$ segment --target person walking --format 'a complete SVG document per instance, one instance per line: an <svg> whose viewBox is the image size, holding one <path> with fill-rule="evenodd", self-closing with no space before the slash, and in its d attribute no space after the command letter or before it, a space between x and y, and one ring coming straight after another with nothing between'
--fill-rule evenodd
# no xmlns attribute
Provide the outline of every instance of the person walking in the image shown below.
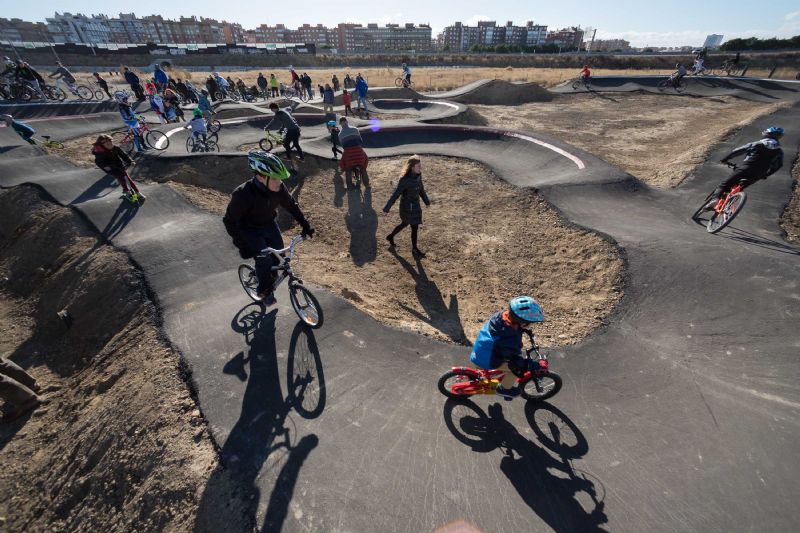
<svg viewBox="0 0 800 533"><path fill-rule="evenodd" d="M345 112L345 116L350 116L348 115L354 114L351 107L351 96L347 89L343 89L343 103Z"/></svg>
<svg viewBox="0 0 800 533"><path fill-rule="evenodd" d="M418 248L418 228L422 223L422 211L420 203L420 199L429 207L431 203L422 184L421 158L417 155L413 155L406 161L403 173L394 192L390 197L383 209L384 214L388 214L396 200L400 199L399 210L401 221L386 238L391 248L395 247L394 237L407 226L411 226L412 254L423 259L427 255Z"/></svg>
<svg viewBox="0 0 800 533"><path fill-rule="evenodd" d="M40 390L36 380L23 369L5 357L0 357L0 397L8 406L2 422L6 423L18 419L33 410L42 403L42 398L37 394Z"/></svg>
<svg viewBox="0 0 800 533"><path fill-rule="evenodd" d="M357 95L357 107L360 111L363 104L364 113L366 118L369 118L369 112L367 102L368 85L365 79L359 74L356 79L355 91Z"/></svg>
<svg viewBox="0 0 800 533"><path fill-rule="evenodd" d="M130 85L131 89L136 97L138 101L145 101L144 90L141 84L138 76L131 71L128 67L124 67L123 69L125 81Z"/></svg>
<svg viewBox="0 0 800 533"><path fill-rule="evenodd" d="M335 119L333 104L334 106L334 91L329 84L326 84L324 88L323 95L323 111L327 116L327 114L334 115Z"/></svg>

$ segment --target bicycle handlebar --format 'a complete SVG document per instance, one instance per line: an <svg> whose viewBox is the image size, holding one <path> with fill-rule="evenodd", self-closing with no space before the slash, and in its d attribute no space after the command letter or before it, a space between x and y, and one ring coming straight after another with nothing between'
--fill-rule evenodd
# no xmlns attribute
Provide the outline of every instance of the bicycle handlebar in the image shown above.
<svg viewBox="0 0 800 533"><path fill-rule="evenodd" d="M287 252L290 259L294 257L294 250L298 242L306 239L302 234L296 235L291 239L289 246L282 249L276 249L269 247L262 249L256 257L265 257L272 254L281 260L281 255Z"/></svg>

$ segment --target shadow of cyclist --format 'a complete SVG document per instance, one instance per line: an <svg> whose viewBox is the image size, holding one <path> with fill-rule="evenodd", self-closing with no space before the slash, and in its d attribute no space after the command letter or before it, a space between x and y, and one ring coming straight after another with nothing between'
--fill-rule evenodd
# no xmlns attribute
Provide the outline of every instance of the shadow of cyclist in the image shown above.
<svg viewBox="0 0 800 533"><path fill-rule="evenodd" d="M607 521L602 498L598 498L595 483L583 475L578 476L570 461L589 449L585 439L577 428L564 414L557 410L548 410L549 422L557 428L568 427L570 431L578 431L572 438L576 444L563 445L560 434L554 436L550 427L534 429L537 435L548 435L550 442L546 447L551 450L564 449L564 455L552 454L520 434L514 426L505 419L500 404L496 403L488 407L488 414L472 402L467 401L447 400L444 409L444 416L447 427L456 438L477 452L484 453L500 448L505 454L500 463L500 468L523 499L534 512L555 531L563 532L586 531L605 531L599 526ZM537 417L532 416L528 418L536 423ZM548 405L541 402L538 406Z"/></svg>
<svg viewBox="0 0 800 533"><path fill-rule="evenodd" d="M139 209L139 204L132 204L123 198L106 225L100 232L106 239L111 240L121 233L123 230L137 214Z"/></svg>
<svg viewBox="0 0 800 533"><path fill-rule="evenodd" d="M247 353L238 353L225 367L223 371L247 380L240 416L220 449L220 464L211 475L199 506L195 530L204 532L233 531L253 531L258 510L264 510L264 531L280 530L288 512L288 508L301 467L318 442L316 434L305 435L297 441L297 432L289 416L298 395L303 396L303 392L296 391L285 400L282 392L277 359L275 335L276 309L265 315L258 304L250 304L238 312L232 322L232 329L244 336L248 346ZM259 485L273 487L265 509L259 506L261 495ZM315 340L308 340L306 346L317 348ZM295 327L295 336L308 335ZM312 351L311 357L318 359L320 354ZM249 374L244 366L249 365Z"/></svg>
<svg viewBox="0 0 800 533"><path fill-rule="evenodd" d="M395 249L389 248L390 252L406 271L411 275L415 282L415 293L426 314L421 313L401 303L400 305L404 310L418 319L430 325L450 337L453 341L464 344L469 342L463 329L460 318L458 300L456 294L451 294L449 298L449 304L445 303L443 296L435 282L429 279L420 258L415 258L415 266L399 255Z"/></svg>
<svg viewBox="0 0 800 533"><path fill-rule="evenodd" d="M352 189L347 192L348 209L345 218L346 228L350 235L350 242L349 251L351 259L356 266L362 266L366 263L374 261L377 255L377 245L376 238L378 223L377 213L372 206L372 194L371 189L365 189L362 194L361 189Z"/></svg>

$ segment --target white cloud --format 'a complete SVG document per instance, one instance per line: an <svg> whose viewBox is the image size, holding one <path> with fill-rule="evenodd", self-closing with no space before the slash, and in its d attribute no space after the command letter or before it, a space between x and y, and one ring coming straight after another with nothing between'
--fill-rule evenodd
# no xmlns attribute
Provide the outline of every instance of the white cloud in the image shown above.
<svg viewBox="0 0 800 533"><path fill-rule="evenodd" d="M797 11L786 14L783 19L786 21L796 20L794 19L800 19L800 11Z"/></svg>
<svg viewBox="0 0 800 533"><path fill-rule="evenodd" d="M485 21L489 21L493 19L486 15L474 15L466 20L462 21L462 24L468 26L477 26L478 22Z"/></svg>
<svg viewBox="0 0 800 533"><path fill-rule="evenodd" d="M796 12L796 16L778 28L773 30L757 29L734 32L728 32L718 29L713 29L706 31L689 30L674 32L639 32L635 31L621 32L607 32L598 30L596 39L624 39L630 42L632 46L638 47L651 46L658 47L665 46L698 46L702 45L707 35L711 33L723 34L725 40L754 37L763 38L787 38L800 34L800 12Z"/></svg>

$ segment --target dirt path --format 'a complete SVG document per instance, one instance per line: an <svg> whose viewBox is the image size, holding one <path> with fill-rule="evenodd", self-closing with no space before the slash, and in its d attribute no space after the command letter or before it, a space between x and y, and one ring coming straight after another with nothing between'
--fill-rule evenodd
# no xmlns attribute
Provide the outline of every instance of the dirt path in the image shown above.
<svg viewBox="0 0 800 533"><path fill-rule="evenodd" d="M193 531L202 493L218 462L210 436L183 377L178 357L160 335L142 278L123 253L101 243L79 216L69 209L50 204L34 188L20 187L0 193L0 332L0 351L29 370L42 386L47 403L30 416L0 427L0 531ZM229 493L215 505L237 505L238 499ZM235 531L247 528L249 517L243 511L241 524L230 524ZM64 322L55 313L66 308L72 320Z"/></svg>
<svg viewBox="0 0 800 533"><path fill-rule="evenodd" d="M698 165L706 160L708 149L737 129L788 104L768 104L727 97L710 98L670 97L642 94L611 95L588 94L571 96L551 102L526 104L513 107L476 105L471 107L483 116L490 126L541 132L553 135L620 167L650 185L661 188L675 187Z"/></svg>

